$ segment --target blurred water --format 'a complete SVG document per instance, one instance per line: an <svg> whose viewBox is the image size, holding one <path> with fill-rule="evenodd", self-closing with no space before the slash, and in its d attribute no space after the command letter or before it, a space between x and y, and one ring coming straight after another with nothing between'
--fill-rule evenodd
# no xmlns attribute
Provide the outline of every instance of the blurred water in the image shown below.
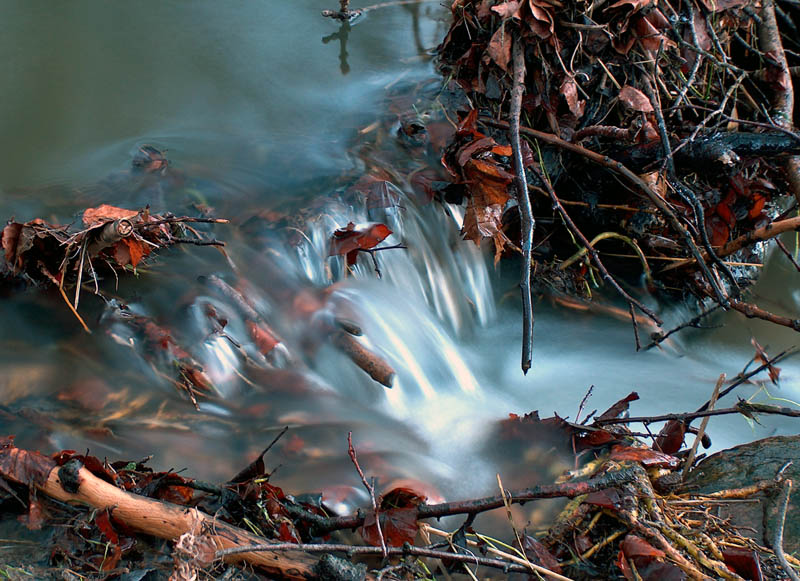
<svg viewBox="0 0 800 581"><path fill-rule="evenodd" d="M505 486L523 486L550 479L567 465L552 456L536 459L490 454L495 420L534 410L574 417L587 387L596 386L588 408L602 410L634 389L642 396L632 407L635 415L692 410L706 400L720 371L735 375L752 356L751 334L774 353L796 341L795 333L728 313L714 319L721 329L687 332L660 350L635 353L630 322L537 304L534 367L526 378L519 370L520 323L514 263L492 267L488 256L458 237L459 208L422 204L411 194L406 178L417 159L411 151L396 186L408 196L398 208L369 208L346 188L368 169L352 147L356 132L388 117L387 91L434 75L428 52L444 34L446 11L434 3L376 9L348 31L346 75L340 64L339 25L318 16L335 2L162 2L143 5L77 0L68 3L3 1L6 34L0 36L0 130L0 215L25 220L38 216L67 223L87 206L105 203L192 215L207 207L233 222L212 232L227 243L225 255L209 248L183 247L165 252L136 276L104 281L104 291L167 328L206 369L223 398L202 403L199 413L146 359L129 328L114 319L105 303L86 292L80 307L94 334L83 334L57 294L30 290L0 301L0 396L0 433L17 433L18 445L50 451L73 448L115 458L155 455L153 464L212 480L229 478L258 453L285 424L293 428L266 460L279 468L274 482L295 492L359 484L346 455L346 433L352 430L363 468L383 478L412 477L432 482L451 498L492 491L495 472L510 473ZM386 223L394 232L384 243L408 246L377 253L383 277L379 280L367 255L347 274L341 257L327 258L330 235L337 227L377 221ZM398 376L391 391L379 386L329 343L330 325L336 317L355 321L364 331L363 342L392 364ZM239 288L283 339L291 364L273 367L261 359L238 308L207 281L213 275ZM757 291L763 305L796 314L800 295L796 274L781 256L772 256ZM714 418L710 430L716 447L796 430L793 423L772 417L752 429L741 417ZM165 177L136 177L127 172L134 151L145 142L166 150L175 170ZM797 363L785 363L779 396L800 400ZM242 348L213 331L206 305L228 321L225 330ZM675 306L666 317L676 324L690 313Z"/></svg>

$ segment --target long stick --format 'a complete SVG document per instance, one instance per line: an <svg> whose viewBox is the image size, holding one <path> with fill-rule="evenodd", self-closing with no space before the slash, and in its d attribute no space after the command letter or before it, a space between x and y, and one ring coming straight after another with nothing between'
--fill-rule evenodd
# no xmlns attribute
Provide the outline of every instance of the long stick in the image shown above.
<svg viewBox="0 0 800 581"><path fill-rule="evenodd" d="M524 47L515 33L512 48L513 70L513 85L510 109L510 123L509 130L515 169L515 183L522 228L522 239L521 244L523 256L520 287L522 296L523 316L523 327L521 367L525 375L530 370L532 359L532 351L534 318L530 283L533 236L535 225L527 185L527 180L521 151L520 132L520 118L522 97L524 90L525 68Z"/></svg>

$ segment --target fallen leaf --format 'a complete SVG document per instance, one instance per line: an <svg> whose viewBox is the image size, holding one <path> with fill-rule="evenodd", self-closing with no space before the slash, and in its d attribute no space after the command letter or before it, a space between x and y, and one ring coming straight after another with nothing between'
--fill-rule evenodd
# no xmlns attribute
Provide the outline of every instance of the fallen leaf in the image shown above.
<svg viewBox="0 0 800 581"><path fill-rule="evenodd" d="M382 532L384 540L387 546L400 547L407 543L414 543L418 529L416 508L405 508L403 509L392 509L379 512ZM362 527L358 529L364 541L373 546L381 546L374 510L367 514Z"/></svg>
<svg viewBox="0 0 800 581"><path fill-rule="evenodd" d="M495 62L504 72L507 71L508 65L511 59L511 55L512 35L506 29L503 23L493 34L487 47L487 53L491 60ZM498 7L494 6L493 10Z"/></svg>
<svg viewBox="0 0 800 581"><path fill-rule="evenodd" d="M648 98L643 92L629 85L625 85L620 91L619 95L619 99L625 106L634 111L648 113L654 111L653 107Z"/></svg>
<svg viewBox="0 0 800 581"><path fill-rule="evenodd" d="M676 453L683 447L686 431L686 426L685 422L678 420L670 420L662 429L659 433L653 445L653 449L671 455Z"/></svg>
<svg viewBox="0 0 800 581"><path fill-rule="evenodd" d="M522 548L526 556L532 563L537 564L549 570L560 574L562 570L558 561L555 557L545 546L545 545L535 538L527 534L523 534L522 539Z"/></svg>
<svg viewBox="0 0 800 581"><path fill-rule="evenodd" d="M639 399L638 392L632 392L619 401L618 401L596 419L595 421L612 419L620 417L620 415L629 409L629 403Z"/></svg>
<svg viewBox="0 0 800 581"><path fill-rule="evenodd" d="M629 461L641 463L645 467L659 467L674 468L679 465L680 460L670 455L646 448L642 448L619 444L615 444L611 450L610 459L619 462Z"/></svg>
<svg viewBox="0 0 800 581"><path fill-rule="evenodd" d="M755 361L763 365L768 363L770 359L764 348L760 345L756 339L752 336L751 340L751 344L754 348L756 352ZM770 364L767 369L770 379L773 384L777 384L779 379L781 368L775 366Z"/></svg>
<svg viewBox="0 0 800 581"><path fill-rule="evenodd" d="M0 476L8 480L28 485L41 485L47 480L52 469L57 466L51 458L40 453L17 448L13 445L14 436L8 436L0 438Z"/></svg>
<svg viewBox="0 0 800 581"><path fill-rule="evenodd" d="M249 334L261 354L266 355L270 353L280 342L270 330L260 325L253 321L249 320L246 323Z"/></svg>
<svg viewBox="0 0 800 581"><path fill-rule="evenodd" d="M113 206L106 204L93 208L89 208L84 211L82 219L85 226L90 227L110 221L135 218L140 212Z"/></svg>
<svg viewBox="0 0 800 581"><path fill-rule="evenodd" d="M763 581L763 574L760 565L760 561L755 551L749 549L728 547L722 549L722 553L725 564L734 572L745 579L756 581Z"/></svg>
<svg viewBox="0 0 800 581"><path fill-rule="evenodd" d="M356 261L358 251L370 249L376 246L393 232L385 225L381 223L374 223L358 228L351 221L346 227L335 230L332 235L329 251L329 256L340 255L346 254L347 264L352 266Z"/></svg>
<svg viewBox="0 0 800 581"><path fill-rule="evenodd" d="M586 101L578 99L577 83L571 78L567 78L561 85L560 92L565 101L566 102L571 113L578 119L582 117L585 109Z"/></svg>

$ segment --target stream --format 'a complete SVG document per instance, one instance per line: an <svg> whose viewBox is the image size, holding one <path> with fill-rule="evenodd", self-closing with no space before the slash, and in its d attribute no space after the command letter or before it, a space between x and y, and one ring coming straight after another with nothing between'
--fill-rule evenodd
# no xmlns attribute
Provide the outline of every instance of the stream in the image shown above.
<svg viewBox="0 0 800 581"><path fill-rule="evenodd" d="M401 177L421 161L411 148L404 155L393 125L399 103L423 88L435 96L439 82L431 55L447 29L448 10L433 2L376 8L349 27L321 17L320 10L336 8L337 1L112 3L84 0L67 2L5 1L6 34L0 36L0 127L0 215L23 222L37 217L63 224L78 220L83 209L103 204L190 216L209 209L231 223L203 230L226 242L225 251L187 245L169 249L128 276L100 281L107 296L168 328L206 369L221 397L201 402L199 411L143 358L125 325L114 319L106 302L85 289L79 307L93 334L84 333L57 293L32 289L7 295L0 303L0 433L16 435L17 446L49 452L69 448L112 459L139 459L152 454L151 465L211 481L225 481L258 455L285 425L291 429L266 456L267 466L278 467L271 481L291 493L321 490L345 507L366 502L359 478L347 456L347 435L351 430L362 468L382 482L415 478L450 500L494 493L498 472L509 489L552 480L572 463L548 453L547 443L521 451L503 446L494 427L510 413L574 416L588 387L595 386L586 410L603 410L633 390L642 397L630 409L636 415L691 411L707 400L720 373L737 374L752 357L751 336L773 354L797 342L795 332L727 312L708 320L713 328L683 331L658 349L636 353L630 321L559 307L544 297L537 301L533 367L526 377L519 369L521 327L516 260L494 266L489 250L459 239L460 207L424 202L408 190L407 179L395 184L404 202L390 208L355 202L350 187L366 170L353 144L386 126L379 145L405 156ZM296 365L254 367L244 362L242 351L257 359L240 313L207 283L212 275L238 286L283 340ZM342 257L327 257L330 235L350 223L383 222L394 232L383 244L408 246L376 253L382 275L379 280L367 255L347 275ZM364 343L391 363L397 375L391 390L378 385L325 339L325 323L338 316L361 326ZM771 254L755 291L759 305L789 314L798 312L800 293L797 273L781 254ZM709 428L715 450L769 435L797 433L796 422L775 416L756 423L730 416L712 418ZM164 151L175 172L158 178L136 176L129 171L133 157L144 143ZM783 362L780 386L769 386L772 396L800 402L800 365L792 359ZM228 321L224 331L239 341L241 350L214 331L206 315L209 304ZM668 328L692 316L687 306L661 306ZM747 398L759 388L747 385L736 392Z"/></svg>

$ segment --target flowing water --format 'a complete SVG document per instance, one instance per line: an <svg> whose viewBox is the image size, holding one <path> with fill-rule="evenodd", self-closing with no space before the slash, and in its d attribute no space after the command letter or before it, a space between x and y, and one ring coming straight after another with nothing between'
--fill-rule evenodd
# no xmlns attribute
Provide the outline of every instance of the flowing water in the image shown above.
<svg viewBox="0 0 800 581"><path fill-rule="evenodd" d="M188 246L168 250L134 275L101 281L106 295L164 326L205 368L222 396L201 403L199 412L143 354L128 326L114 317L114 307L84 291L80 309L94 333L84 334L57 294L32 290L13 294L0 301L0 433L16 433L18 445L49 452L68 447L116 459L155 455L151 463L210 480L227 479L258 454L286 424L292 428L266 459L270 466L281 464L272 481L292 492L325 489L360 503L357 475L347 459L346 434L351 430L362 467L384 481L405 477L430 482L449 498L490 493L499 470L507 486L523 486L551 479L569 464L546 454L521 456L505 451L493 427L497 420L536 409L574 418L587 387L595 385L588 409L603 409L635 389L642 399L632 405L635 415L692 410L707 399L720 372L736 374L752 356L751 335L775 353L797 341L794 332L727 314L712 319L720 328L686 332L659 350L635 353L630 322L556 307L544 299L537 304L533 370L524 377L519 368L520 320L515 261L493 266L490 257L458 236L459 207L427 204L409 191L407 178L420 159L394 142L396 131L385 131L374 151L389 150L406 165L396 170L404 201L397 207L369 207L348 188L368 169L355 144L392 123L396 102L438 87L430 52L446 32L448 11L434 3L378 7L349 28L318 16L337 1L109 3L83 0L63 2L4 1L5 34L0 37L1 215L23 222L38 216L61 224L75 220L83 209L103 203L192 215L209 208L232 224L205 230L227 243L225 255L211 248ZM408 247L377 253L382 279L365 255L347 277L341 257L327 258L329 238L335 228L372 221L384 222L395 232L384 242ZM284 341L289 365L266 365L250 340L240 311L209 282L214 276L238 286ZM332 318L358 322L366 345L383 356L398 373L392 390L375 383L327 340ZM771 256L757 290L758 301L766 307L797 314L800 291L796 273L780 255ZM768 417L753 427L738 416L711 420L715 448L796 429L790 421ZM131 159L143 143L165 150L172 164L169 175L145 178L129 173ZM798 365L790 360L783 367L781 386L773 395L800 400ZM225 330L242 348L218 334L207 316L209 304L228 321ZM684 307L665 308L667 320L677 323L690 314Z"/></svg>

